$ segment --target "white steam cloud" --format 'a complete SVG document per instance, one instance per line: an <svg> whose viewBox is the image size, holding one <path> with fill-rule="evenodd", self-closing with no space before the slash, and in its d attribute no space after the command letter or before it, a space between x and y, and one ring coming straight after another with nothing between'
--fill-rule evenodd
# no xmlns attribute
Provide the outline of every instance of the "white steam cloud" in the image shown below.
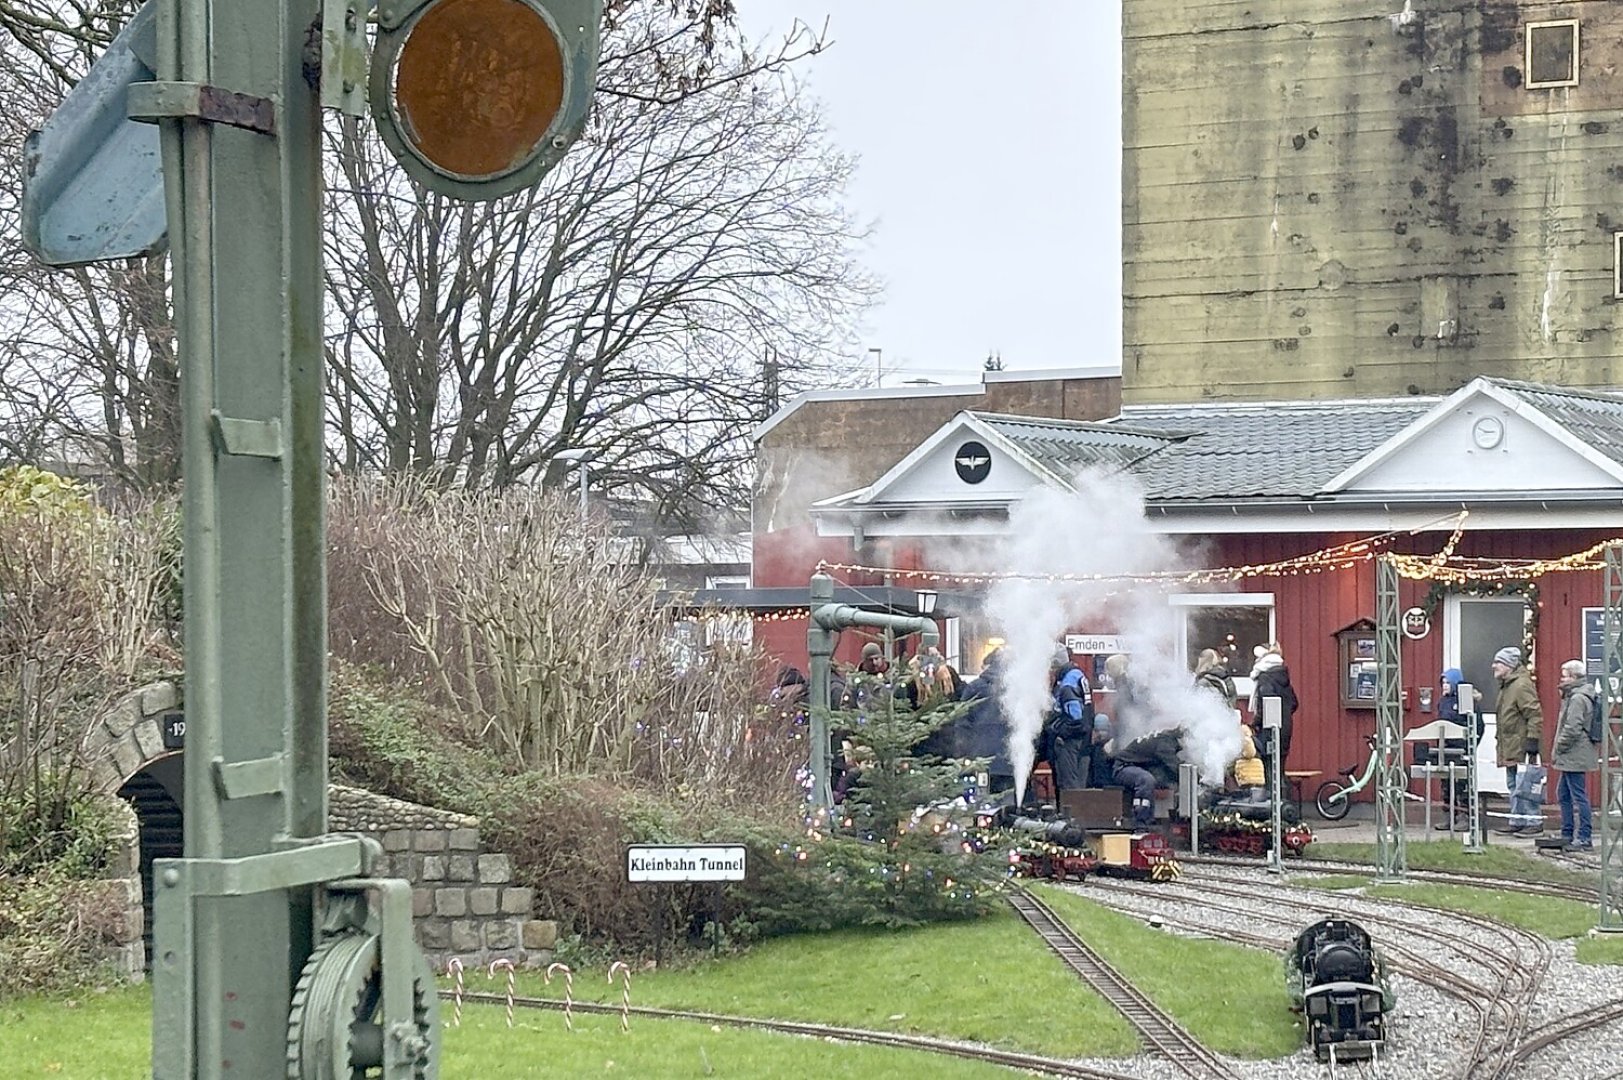
<svg viewBox="0 0 1623 1080"><path fill-rule="evenodd" d="M1004 671L1000 683L1000 703L1009 725L1009 746L1020 797L1034 760L1035 746L1050 707L1050 660L1068 630L1118 634L1131 657L1129 670L1143 697L1138 715L1114 716L1118 747L1157 730L1183 729L1183 759L1198 765L1203 783L1217 784L1239 752L1241 742L1235 714L1211 692L1197 690L1177 651L1181 623L1161 588L1117 582L1079 583L1012 579L998 582L988 593L985 610L1005 639ZM1128 478L1088 472L1077 478L1078 494L1036 490L1012 509L1008 542L998 552L995 569L1030 574L1130 574L1175 569L1183 563L1172 541L1148 528L1141 491Z"/></svg>

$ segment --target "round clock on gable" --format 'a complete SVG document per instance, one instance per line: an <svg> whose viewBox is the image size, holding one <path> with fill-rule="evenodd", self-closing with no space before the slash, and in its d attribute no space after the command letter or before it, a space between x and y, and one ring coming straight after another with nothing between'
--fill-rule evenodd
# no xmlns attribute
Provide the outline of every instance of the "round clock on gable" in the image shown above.
<svg viewBox="0 0 1623 1080"><path fill-rule="evenodd" d="M1504 434L1504 425L1499 418L1491 416L1483 416L1475 421L1471 429L1473 441L1477 447L1486 450L1491 450L1499 446L1503 440Z"/></svg>

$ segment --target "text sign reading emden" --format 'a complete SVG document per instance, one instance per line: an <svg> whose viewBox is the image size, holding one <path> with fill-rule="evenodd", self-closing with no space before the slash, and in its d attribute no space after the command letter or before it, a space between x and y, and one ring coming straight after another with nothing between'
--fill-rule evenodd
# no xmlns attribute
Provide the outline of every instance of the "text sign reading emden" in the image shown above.
<svg viewBox="0 0 1623 1080"><path fill-rule="evenodd" d="M632 845L627 847L627 877L629 882L676 882L741 881L745 879L746 849L740 845L710 845L688 846L660 845Z"/></svg>

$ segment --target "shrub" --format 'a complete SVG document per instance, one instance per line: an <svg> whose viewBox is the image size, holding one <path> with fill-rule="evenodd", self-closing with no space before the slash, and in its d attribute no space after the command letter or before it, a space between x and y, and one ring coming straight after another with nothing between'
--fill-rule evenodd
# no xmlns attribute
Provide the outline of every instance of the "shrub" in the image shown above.
<svg viewBox="0 0 1623 1080"><path fill-rule="evenodd" d="M72 988L115 976L106 959L108 946L125 939L127 928L121 925L125 910L121 900L124 883L83 880L57 866L45 866L20 875L0 872L0 970L7 971L6 979L0 983L0 997Z"/></svg>
<svg viewBox="0 0 1623 1080"><path fill-rule="evenodd" d="M372 665L435 704L477 723L479 743L528 772L637 778L659 788L687 785L691 798L714 792L775 803L793 794L794 755L787 740L754 739L762 658L746 649L719 649L695 657L675 643L676 620L660 599L661 584L639 560L631 541L582 524L571 501L524 489L478 494L441 492L398 480L357 480L334 485L329 515L330 625L335 655L357 664Z"/></svg>

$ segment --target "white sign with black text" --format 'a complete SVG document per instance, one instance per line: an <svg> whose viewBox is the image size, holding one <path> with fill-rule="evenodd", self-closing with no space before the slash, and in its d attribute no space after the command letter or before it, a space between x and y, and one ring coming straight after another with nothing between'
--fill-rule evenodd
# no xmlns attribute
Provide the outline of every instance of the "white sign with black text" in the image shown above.
<svg viewBox="0 0 1623 1080"><path fill-rule="evenodd" d="M632 883L671 882L741 881L746 877L746 849L741 845L694 845L688 846L647 844L627 846L627 880Z"/></svg>
<svg viewBox="0 0 1623 1080"><path fill-rule="evenodd" d="M1067 634L1065 640L1065 645L1069 652L1080 655L1109 655L1127 651L1122 646L1120 637L1116 635L1078 634Z"/></svg>

